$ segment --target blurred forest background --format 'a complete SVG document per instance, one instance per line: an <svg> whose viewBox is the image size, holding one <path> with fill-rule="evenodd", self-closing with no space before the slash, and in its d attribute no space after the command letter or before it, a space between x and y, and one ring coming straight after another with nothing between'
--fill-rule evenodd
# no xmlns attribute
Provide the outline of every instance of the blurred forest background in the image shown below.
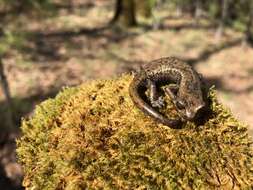
<svg viewBox="0 0 253 190"><path fill-rule="evenodd" d="M144 62L166 56L176 56L190 63L206 78L208 85L216 85L220 101L231 109L235 116L249 125L250 133L253 134L253 5L253 0L18 0L0 0L0 123L0 189L21 189L22 172L20 166L16 163L15 150L15 139L19 134L19 128L22 117L26 117L32 114L36 104L57 94L62 87L77 85L88 80L100 78L109 78L125 72L130 72Z"/></svg>

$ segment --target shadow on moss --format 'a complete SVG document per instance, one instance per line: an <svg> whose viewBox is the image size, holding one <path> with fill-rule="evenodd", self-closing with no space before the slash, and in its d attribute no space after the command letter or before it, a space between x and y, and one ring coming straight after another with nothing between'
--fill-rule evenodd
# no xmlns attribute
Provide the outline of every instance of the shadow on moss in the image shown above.
<svg viewBox="0 0 253 190"><path fill-rule="evenodd" d="M23 166L25 174L24 185L27 189L65 189L69 190L88 189L233 189L251 189L253 184L252 161L252 152L251 141L247 134L247 128L233 117L229 111L217 102L214 90L210 92L212 116L201 125L197 127L194 123L188 122L183 129L175 130L155 122L150 118L146 116L134 106L128 94L128 86L133 76L125 75L115 80L102 80L84 84L78 87L66 89L54 99L50 99L39 105L32 117L23 121L22 125L23 137L17 141L19 161Z"/></svg>

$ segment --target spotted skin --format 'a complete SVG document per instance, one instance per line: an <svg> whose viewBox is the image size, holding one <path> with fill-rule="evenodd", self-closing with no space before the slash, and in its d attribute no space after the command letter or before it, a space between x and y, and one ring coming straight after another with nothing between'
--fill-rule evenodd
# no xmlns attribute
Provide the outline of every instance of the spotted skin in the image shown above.
<svg viewBox="0 0 253 190"><path fill-rule="evenodd" d="M203 109L206 105L202 86L203 84L200 76L190 65L179 59L174 57L167 57L154 60L145 65L141 67L140 71L136 73L129 87L129 93L131 98L135 105L147 115L148 115L157 121L172 128L178 128L183 122L194 119L199 111L199 110ZM163 97L158 95L158 90L161 89L161 86L165 86L164 93L170 97L180 117L179 119L172 119L165 116L159 112L157 108L161 108L165 106L164 102ZM150 89L150 93L149 97L150 103L144 99L144 95L148 88Z"/></svg>

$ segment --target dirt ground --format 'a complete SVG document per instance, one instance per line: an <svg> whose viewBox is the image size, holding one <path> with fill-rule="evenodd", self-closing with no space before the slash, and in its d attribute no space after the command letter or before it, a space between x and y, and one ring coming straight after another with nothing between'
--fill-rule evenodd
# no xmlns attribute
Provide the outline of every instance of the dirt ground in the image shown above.
<svg viewBox="0 0 253 190"><path fill-rule="evenodd" d="M56 15L39 19L37 18L20 17L21 28L30 34L21 51L13 50L8 53L3 60L13 98L16 123L20 124L20 118L31 114L36 104L50 97L54 97L62 87L77 85L92 79L116 77L125 72L129 72L145 62L165 56L177 56L187 61L195 67L198 72L202 73L208 84L216 87L220 101L230 109L238 119L246 123L249 127L249 133L253 136L253 48L243 42L243 35L239 32L226 28L224 35L218 42L215 38L215 28L209 20L201 19L198 23L192 18L186 15L179 17L165 9L156 10L154 14L160 25L159 29L153 30L149 26L150 22L144 20L143 27L133 28L126 31L116 27L109 28L105 27L113 14L113 1L87 1L73 1L74 5L71 9L63 6L58 9ZM13 159L3 162L5 157L0 155L4 172L9 171L7 163L16 164ZM17 172L9 176L17 176L20 181L20 173L19 166L13 166ZM3 95L0 91L0 104L4 104Z"/></svg>

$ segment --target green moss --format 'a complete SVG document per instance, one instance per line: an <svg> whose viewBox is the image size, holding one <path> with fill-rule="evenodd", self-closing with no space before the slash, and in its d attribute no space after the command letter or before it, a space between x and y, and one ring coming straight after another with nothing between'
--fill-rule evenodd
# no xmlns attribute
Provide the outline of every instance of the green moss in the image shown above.
<svg viewBox="0 0 253 190"><path fill-rule="evenodd" d="M128 94L128 87L132 77L127 74L120 78L113 80L96 81L84 84L76 88L66 89L55 98L46 101L37 107L33 116L22 123L23 136L17 141L19 161L23 166L25 172L24 185L27 189L65 189L69 190L88 189L223 189L235 188L240 189L251 189L253 184L252 161L252 152L251 141L247 134L247 128L233 117L230 112L217 102L214 91L211 90L210 97L212 101L211 106L212 113L204 124L196 127L194 123L188 122L183 129L174 130L155 122L150 118L146 116L134 106Z"/></svg>

